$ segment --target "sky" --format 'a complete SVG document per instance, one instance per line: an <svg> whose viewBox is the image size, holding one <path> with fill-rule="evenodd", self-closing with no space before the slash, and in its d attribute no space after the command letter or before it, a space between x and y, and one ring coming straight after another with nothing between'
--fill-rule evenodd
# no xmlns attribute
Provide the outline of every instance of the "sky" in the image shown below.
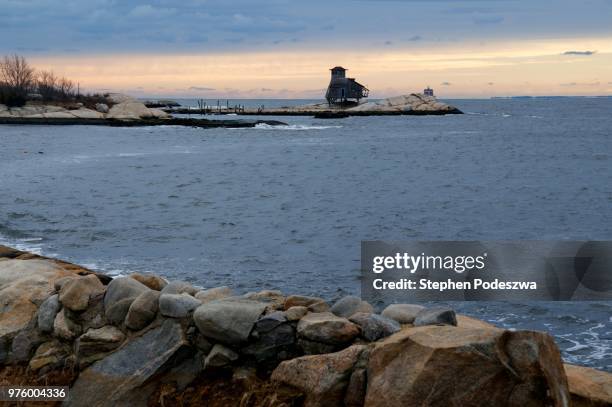
<svg viewBox="0 0 612 407"><path fill-rule="evenodd" d="M291 1L287 0L148 0L0 0L0 55L17 53L25 56L38 69L50 69L79 83L82 90L93 92L124 92L135 96L218 98L322 98L329 79L329 68L340 64L349 70L349 75L370 88L372 97L384 97L420 91L430 85L439 97L447 98L528 95L612 95L612 0L326 0Z"/></svg>

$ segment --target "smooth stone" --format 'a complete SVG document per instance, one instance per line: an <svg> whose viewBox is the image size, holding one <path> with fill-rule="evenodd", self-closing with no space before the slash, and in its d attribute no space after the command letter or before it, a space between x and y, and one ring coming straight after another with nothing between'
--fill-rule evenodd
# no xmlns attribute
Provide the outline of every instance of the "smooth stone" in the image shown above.
<svg viewBox="0 0 612 407"><path fill-rule="evenodd" d="M236 352L220 344L215 344L210 352L205 359L204 364L204 369L218 367L223 367L228 365L237 360L239 356Z"/></svg>
<svg viewBox="0 0 612 407"><path fill-rule="evenodd" d="M349 319L350 321L360 326L361 330L361 336L368 341L373 342L391 335L401 330L401 325L397 322L393 320L376 314L366 313L355 313Z"/></svg>
<svg viewBox="0 0 612 407"><path fill-rule="evenodd" d="M587 407L612 406L612 373L581 366L577 366L568 364L564 364L564 368L567 376L572 404L573 407Z"/></svg>
<svg viewBox="0 0 612 407"><path fill-rule="evenodd" d="M103 358L111 351L119 347L125 338L124 333L114 326L106 326L96 329L91 329L77 339L75 343L75 352L77 356L79 364L81 368Z"/></svg>
<svg viewBox="0 0 612 407"><path fill-rule="evenodd" d="M288 323L283 323L258 335L255 339L252 339L249 345L240 350L241 353L252 356L261 365L263 363L271 363L270 367L274 367L280 361L294 357L299 355L299 349L296 344L296 335L294 327Z"/></svg>
<svg viewBox="0 0 612 407"><path fill-rule="evenodd" d="M152 274L133 273L128 276L138 281L152 290L160 291L168 284L166 280L159 276Z"/></svg>
<svg viewBox="0 0 612 407"><path fill-rule="evenodd" d="M328 312L322 313L310 313L305 316L298 322L297 331L299 336L308 340L318 342L337 345L344 344L350 342L358 336L360 332L360 328L345 318L338 317L333 314Z"/></svg>
<svg viewBox="0 0 612 407"><path fill-rule="evenodd" d="M72 279L63 284L59 292L59 300L63 306L75 312L84 311L88 306L91 298L104 292L105 287L95 275L91 274L89 275Z"/></svg>
<svg viewBox="0 0 612 407"><path fill-rule="evenodd" d="M338 351L341 346L333 344L324 343L313 341L298 337L297 344L302 351L306 355L312 355L332 353Z"/></svg>
<svg viewBox="0 0 612 407"><path fill-rule="evenodd" d="M414 321L414 326L439 325L450 325L457 326L457 320L456 316L455 311L449 308L428 308L419 312L416 317Z"/></svg>
<svg viewBox="0 0 612 407"><path fill-rule="evenodd" d="M346 296L336 302L331 308L330 312L336 315L341 317L348 318L354 314L359 312L368 313L373 313L373 307L368 303L355 296Z"/></svg>
<svg viewBox="0 0 612 407"><path fill-rule="evenodd" d="M54 321L61 307L58 294L54 294L46 299L41 305L38 310L37 318L38 322L38 327L41 332L48 333L52 332L53 330Z"/></svg>
<svg viewBox="0 0 612 407"><path fill-rule="evenodd" d="M308 308L304 306L294 306L292 307L291 307L285 311L285 315L288 321L298 321L308 313Z"/></svg>
<svg viewBox="0 0 612 407"><path fill-rule="evenodd" d="M266 304L244 299L232 298L230 299L219 300L200 305L195 311L193 317L195 323L201 333L205 336L223 343L230 344L239 344L247 341L254 326L257 321L266 308Z"/></svg>
<svg viewBox="0 0 612 407"><path fill-rule="evenodd" d="M195 298L204 303L210 302L216 300L224 298L231 297L233 294L232 290L228 287L224 286L222 287L218 287L200 291L196 293Z"/></svg>
<svg viewBox="0 0 612 407"><path fill-rule="evenodd" d="M131 304L125 318L125 324L129 329L137 331L144 328L154 320L157 314L159 306L159 299L162 294L158 291L152 290L141 293Z"/></svg>
<svg viewBox="0 0 612 407"><path fill-rule="evenodd" d="M254 331L258 333L265 333L288 321L283 311L276 311L272 313L262 316L256 323Z"/></svg>
<svg viewBox="0 0 612 407"><path fill-rule="evenodd" d="M107 310L112 306L122 300L129 299L133 301L137 296L151 289L133 278L127 277L119 277L112 280L107 287L106 293L104 299L104 305Z"/></svg>
<svg viewBox="0 0 612 407"><path fill-rule="evenodd" d="M425 309L425 307L419 305L411 304L392 304L384 309L381 314L382 316L396 321L401 324L412 324L418 313Z"/></svg>
<svg viewBox="0 0 612 407"><path fill-rule="evenodd" d="M194 286L187 282L181 281L170 281L161 291L162 294L181 294L185 293L190 295L195 296L198 291Z"/></svg>
<svg viewBox="0 0 612 407"><path fill-rule="evenodd" d="M163 291L159 299L159 308L161 315L176 318L182 318L186 317L194 310L201 305L200 301L190 295L185 293L181 294L164 294Z"/></svg>
<svg viewBox="0 0 612 407"><path fill-rule="evenodd" d="M308 308L314 312L325 312L329 310L329 306L324 299L318 297L314 297L297 295L291 295L286 298L284 304L284 309L286 310L294 306L304 306ZM310 308L312 306L315 308Z"/></svg>
<svg viewBox="0 0 612 407"><path fill-rule="evenodd" d="M114 325L119 326L124 322L127 315L131 306L135 299L134 297L129 297L120 300L114 303L109 307L106 308L105 312L105 316L108 322Z"/></svg>

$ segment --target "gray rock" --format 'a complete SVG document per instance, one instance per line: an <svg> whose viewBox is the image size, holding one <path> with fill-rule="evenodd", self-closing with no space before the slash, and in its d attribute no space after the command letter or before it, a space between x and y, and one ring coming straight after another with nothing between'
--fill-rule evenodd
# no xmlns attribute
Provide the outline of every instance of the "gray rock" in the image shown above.
<svg viewBox="0 0 612 407"><path fill-rule="evenodd" d="M425 308L425 307L419 305L411 304L392 304L387 307L381 314L382 316L396 321L401 324L412 324L417 314Z"/></svg>
<svg viewBox="0 0 612 407"><path fill-rule="evenodd" d="M63 308L56 316L54 323L54 327L53 332L56 337L67 340L71 340L75 338L81 334L82 330L81 326L75 323L65 316L65 311Z"/></svg>
<svg viewBox="0 0 612 407"><path fill-rule="evenodd" d="M254 301L264 302L268 304L266 312L270 312L280 310L284 310L284 306L285 298L281 292L277 290L264 290L259 292L253 292L245 294L243 297Z"/></svg>
<svg viewBox="0 0 612 407"><path fill-rule="evenodd" d="M149 398L156 386L142 386L168 369L168 362L188 344L179 323L171 319L166 319L160 327L151 330L82 371L71 389L70 398L64 405L69 406L86 406L90 407L113 406L146 406Z"/></svg>
<svg viewBox="0 0 612 407"><path fill-rule="evenodd" d="M200 301L190 295L185 293L181 294L164 294L162 289L162 293L159 299L159 308L162 315L175 318L185 318L196 308L201 305Z"/></svg>
<svg viewBox="0 0 612 407"><path fill-rule="evenodd" d="M457 321L455 311L449 308L429 308L421 311L416 317L414 321L414 326L439 325L450 325L457 326Z"/></svg>
<svg viewBox="0 0 612 407"><path fill-rule="evenodd" d="M194 313L193 319L200 332L205 336L223 343L230 344L238 344L246 342L255 324L266 307L267 304L244 299L233 298L229 299L213 301L202 305L197 308Z"/></svg>
<svg viewBox="0 0 612 407"><path fill-rule="evenodd" d="M267 332L288 321L283 311L276 311L272 313L262 316L257 322L255 326L255 330L258 334Z"/></svg>
<svg viewBox="0 0 612 407"><path fill-rule="evenodd" d="M118 326L122 324L125 320L127 314L132 303L134 302L135 298L129 297L120 300L114 303L110 306L106 308L105 312L105 316L108 322L114 325Z"/></svg>
<svg viewBox="0 0 612 407"><path fill-rule="evenodd" d="M135 330L139 330L144 328L152 322L156 317L159 305L159 298L161 294L160 292L151 290L142 293L132 302L125 318L125 325L130 329Z"/></svg>
<svg viewBox="0 0 612 407"><path fill-rule="evenodd" d="M40 331L45 333L49 333L53 331L53 326L55 318L61 307L59 301L59 295L55 294L47 298L41 305L38 310L37 318L38 322L38 327Z"/></svg>
<svg viewBox="0 0 612 407"><path fill-rule="evenodd" d="M198 290L189 283L182 281L172 281L167 284L161 291L162 294L181 294L185 293L190 295L195 296Z"/></svg>
<svg viewBox="0 0 612 407"><path fill-rule="evenodd" d="M216 344L212 349L206 358L204 362L204 368L206 369L216 367L221 367L226 366L237 360L239 356L236 352L220 344Z"/></svg>
<svg viewBox="0 0 612 407"><path fill-rule="evenodd" d="M13 362L21 362L29 360L32 353L39 345L45 341L43 337L35 327L36 319L32 319L28 325L15 336L12 341L11 351L10 355Z"/></svg>
<svg viewBox="0 0 612 407"><path fill-rule="evenodd" d="M105 114L109 112L109 108L107 104L101 103L97 103L95 106L96 111Z"/></svg>
<svg viewBox="0 0 612 407"><path fill-rule="evenodd" d="M309 340L302 338L298 338L297 343L299 347L305 355L314 355L331 353L339 350L340 346L333 344L327 344Z"/></svg>
<svg viewBox="0 0 612 407"><path fill-rule="evenodd" d="M372 342L391 335L401 329L401 325L397 322L393 320L376 314L366 313L355 313L349 319L350 321L360 326L361 330L361 336L365 339Z"/></svg>
<svg viewBox="0 0 612 407"><path fill-rule="evenodd" d="M106 310L121 300L129 299L133 300L142 293L151 290L146 286L133 278L127 277L120 277L113 279L107 287L106 293L104 299L104 305Z"/></svg>
<svg viewBox="0 0 612 407"><path fill-rule="evenodd" d="M345 296L333 305L330 310L333 314L341 317L348 318L352 315L359 312L368 313L372 313L373 309L371 305L360 298L355 296Z"/></svg>
<svg viewBox="0 0 612 407"><path fill-rule="evenodd" d="M298 335L303 338L312 341L336 345L342 345L350 342L358 336L360 332L360 328L345 318L338 317L333 314L328 312L322 313L310 313L303 317L299 322L297 328Z"/></svg>
<svg viewBox="0 0 612 407"><path fill-rule="evenodd" d="M207 355L211 350L213 346L213 344L208 341L201 333L198 333L194 341L196 347L205 355Z"/></svg>
<svg viewBox="0 0 612 407"><path fill-rule="evenodd" d="M80 312L76 312L72 311L67 308L63 308L67 317L79 324L83 327L83 331L86 331L91 328L96 329L101 327L107 324L107 320L105 316L103 293L92 297L90 297L88 308L84 311Z"/></svg>
<svg viewBox="0 0 612 407"><path fill-rule="evenodd" d="M308 312L308 308L303 306L293 306L284 312L287 319L287 320L292 321L297 321L307 314Z"/></svg>
<svg viewBox="0 0 612 407"><path fill-rule="evenodd" d="M297 340L294 327L288 323L283 323L272 328L264 332L259 333L255 339L247 346L241 349L241 353L251 356L260 364L270 362L270 366L275 366L279 362L299 355L299 349L296 342Z"/></svg>
<svg viewBox="0 0 612 407"><path fill-rule="evenodd" d="M232 290L228 287L224 286L222 287L213 288L197 292L195 298L204 303L210 302L216 300L229 297L233 295Z"/></svg>

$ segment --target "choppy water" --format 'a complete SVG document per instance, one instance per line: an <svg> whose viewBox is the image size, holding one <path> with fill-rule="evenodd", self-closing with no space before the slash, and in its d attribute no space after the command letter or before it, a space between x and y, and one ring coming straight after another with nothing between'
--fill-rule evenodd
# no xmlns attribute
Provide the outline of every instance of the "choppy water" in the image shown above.
<svg viewBox="0 0 612 407"><path fill-rule="evenodd" d="M317 294L330 299L359 291L359 252L361 239L403 240L416 239L612 239L612 99L542 99L534 100L470 100L452 101L467 115L440 117L360 117L338 120L318 120L306 117L278 118L291 124L286 128L226 129L209 130L175 127L139 128L0 126L0 240L6 244L37 251L109 272L150 271L169 277L187 280L204 287L229 285L240 291L280 289L287 293ZM600 303L542 303L520 304L478 303L454 304L462 311L508 327L545 330L555 334L567 360L612 371L612 302Z"/></svg>

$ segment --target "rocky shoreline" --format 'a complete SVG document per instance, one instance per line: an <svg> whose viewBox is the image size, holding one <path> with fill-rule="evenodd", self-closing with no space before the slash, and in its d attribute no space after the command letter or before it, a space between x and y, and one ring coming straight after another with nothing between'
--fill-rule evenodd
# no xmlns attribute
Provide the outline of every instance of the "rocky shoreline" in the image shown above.
<svg viewBox="0 0 612 407"><path fill-rule="evenodd" d="M274 116L313 116L319 118L342 118L354 116L392 116L405 115L414 116L435 115L464 114L458 108L439 101L434 97L416 93L384 99L379 101L367 102L356 105L342 106L331 106L326 103L318 103L299 106L290 106L275 108L245 108L237 112L231 109L221 109L215 110L214 107L209 107L210 113L221 114L230 114L237 113L241 115ZM202 109L179 107L161 109L167 113L178 114L199 114Z"/></svg>
<svg viewBox="0 0 612 407"><path fill-rule="evenodd" d="M197 288L187 282L169 281L151 274L135 274L113 278L76 265L0 246L0 385L70 385L70 397L65 406L167 406L172 405L243 406L420 406L424 405L499 406L609 406L612 402L612 373L564 364L552 337L542 332L504 330L481 321L456 314L452 309L428 308L411 304L393 304L379 314L359 297L347 296L332 305L320 298L265 291L237 295L228 287Z"/></svg>

